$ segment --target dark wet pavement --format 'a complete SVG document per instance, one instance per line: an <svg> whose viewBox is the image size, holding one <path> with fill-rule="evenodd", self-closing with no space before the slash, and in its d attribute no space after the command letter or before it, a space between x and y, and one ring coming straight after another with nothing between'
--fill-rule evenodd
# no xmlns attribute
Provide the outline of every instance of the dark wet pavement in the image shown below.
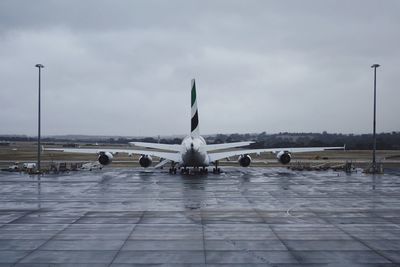
<svg viewBox="0 0 400 267"><path fill-rule="evenodd" d="M272 266L400 266L400 170L387 171L385 175L374 176L355 173L349 175L339 172L296 172L281 168L225 168L226 173L215 175L193 176L169 175L166 170L146 171L139 169L109 169L93 172L77 172L60 175L48 175L40 177L14 173L0 173L0 266L146 266L164 263L173 266L221 266L226 265L247 266L251 265Z"/></svg>

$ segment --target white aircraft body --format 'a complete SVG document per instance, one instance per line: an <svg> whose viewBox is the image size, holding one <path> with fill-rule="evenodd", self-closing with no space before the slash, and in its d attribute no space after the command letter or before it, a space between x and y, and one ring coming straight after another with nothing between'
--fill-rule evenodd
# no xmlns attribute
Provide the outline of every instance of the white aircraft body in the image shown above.
<svg viewBox="0 0 400 267"><path fill-rule="evenodd" d="M50 148L44 150L57 151L61 151L73 153L93 153L98 154L98 162L103 165L107 165L111 163L114 155L118 153L137 154L141 155L139 162L141 166L146 168L152 166L152 156L160 158L160 162L154 168L158 168L168 164L171 166L169 170L170 173L176 173L178 167L184 173L189 171L189 167L195 168L203 172L207 172L207 167L214 164L213 173L220 173L218 166L219 160L228 159L234 156L238 156L238 161L241 167L248 167L251 162L250 154L259 154L265 152L269 152L275 154L279 162L283 164L288 164L291 159L291 153L308 152L322 151L332 149L344 149L344 147L316 147L294 148L277 148L255 149L240 149L218 152L219 150L223 150L247 146L254 142L249 141L241 142L218 144L207 144L203 137L200 136L195 80L193 79L191 85L191 134L185 137L180 145L174 144L147 143L141 142L130 142L131 145L148 149L159 149L157 150L116 149L90 149L72 148L54 149Z"/></svg>

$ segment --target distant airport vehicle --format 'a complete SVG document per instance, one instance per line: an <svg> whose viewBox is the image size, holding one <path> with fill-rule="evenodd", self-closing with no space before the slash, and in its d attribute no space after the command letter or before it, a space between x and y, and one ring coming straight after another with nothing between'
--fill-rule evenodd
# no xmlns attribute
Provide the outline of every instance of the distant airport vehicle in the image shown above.
<svg viewBox="0 0 400 267"><path fill-rule="evenodd" d="M36 170L36 163L23 163L23 166L22 167L24 171L29 172L34 172L32 171Z"/></svg>
<svg viewBox="0 0 400 267"><path fill-rule="evenodd" d="M19 165L15 163L16 164L11 165L7 168L0 169L3 171L14 172L19 172L20 170Z"/></svg>
<svg viewBox="0 0 400 267"><path fill-rule="evenodd" d="M243 167L248 167L252 161L250 154L259 154L265 152L269 152L275 154L279 162L283 164L288 164L291 160L291 153L309 152L322 151L330 149L344 149L344 147L316 147L294 148L278 148L256 149L238 149L230 151L216 152L214 151L225 149L229 149L247 146L254 142L249 141L241 142L217 144L207 144L203 137L200 136L199 127L199 119L197 105L196 89L195 80L193 79L191 85L191 134L185 137L180 145L174 144L147 143L141 142L130 142L130 144L139 147L162 150L164 151L148 150L122 149L92 149L68 148L58 149L50 148L44 150L61 151L75 153L94 153L98 154L98 162L102 165L107 165L111 163L115 154L120 153L136 154L141 155L139 159L139 163L142 167L146 168L151 166L153 162L152 156L158 157L162 160L154 167L159 168L170 163L169 173L177 173L177 168L181 169L182 173L189 173L189 166L199 170L201 172L207 172L207 167L214 164L213 173L220 173L221 170L218 166L220 160L232 157L237 156L239 165Z"/></svg>

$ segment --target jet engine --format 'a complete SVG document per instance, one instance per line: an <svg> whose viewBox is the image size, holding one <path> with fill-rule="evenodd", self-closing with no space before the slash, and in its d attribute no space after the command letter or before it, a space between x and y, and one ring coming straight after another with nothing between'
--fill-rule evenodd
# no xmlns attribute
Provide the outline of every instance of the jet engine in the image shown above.
<svg viewBox="0 0 400 267"><path fill-rule="evenodd" d="M151 166L152 162L152 160L151 156L146 155L142 155L139 160L139 164L143 167L146 168L150 166Z"/></svg>
<svg viewBox="0 0 400 267"><path fill-rule="evenodd" d="M113 155L109 152L100 152L98 159L98 162L102 165L108 165L112 162L113 158Z"/></svg>
<svg viewBox="0 0 400 267"><path fill-rule="evenodd" d="M277 154L277 158L280 163L284 164L288 164L291 160L291 154L287 151L281 151Z"/></svg>
<svg viewBox="0 0 400 267"><path fill-rule="evenodd" d="M241 155L240 157L239 155L238 161L240 165L240 166L244 167L248 167L250 165L251 161L251 157L248 155Z"/></svg>

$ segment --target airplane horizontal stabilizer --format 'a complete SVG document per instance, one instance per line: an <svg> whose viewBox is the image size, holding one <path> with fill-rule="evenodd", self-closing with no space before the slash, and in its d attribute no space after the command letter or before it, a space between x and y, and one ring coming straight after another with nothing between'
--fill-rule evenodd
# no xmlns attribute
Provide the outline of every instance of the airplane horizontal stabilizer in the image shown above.
<svg viewBox="0 0 400 267"><path fill-rule="evenodd" d="M255 142L250 141L246 141L244 142L227 143L219 144L207 144L205 147L205 151L210 152L212 151L224 149L241 147L250 145L251 144Z"/></svg>
<svg viewBox="0 0 400 267"><path fill-rule="evenodd" d="M153 148L163 150L178 152L181 150L181 146L176 144L165 144L155 143L137 142L129 142L130 145L133 145L139 147L149 148Z"/></svg>

